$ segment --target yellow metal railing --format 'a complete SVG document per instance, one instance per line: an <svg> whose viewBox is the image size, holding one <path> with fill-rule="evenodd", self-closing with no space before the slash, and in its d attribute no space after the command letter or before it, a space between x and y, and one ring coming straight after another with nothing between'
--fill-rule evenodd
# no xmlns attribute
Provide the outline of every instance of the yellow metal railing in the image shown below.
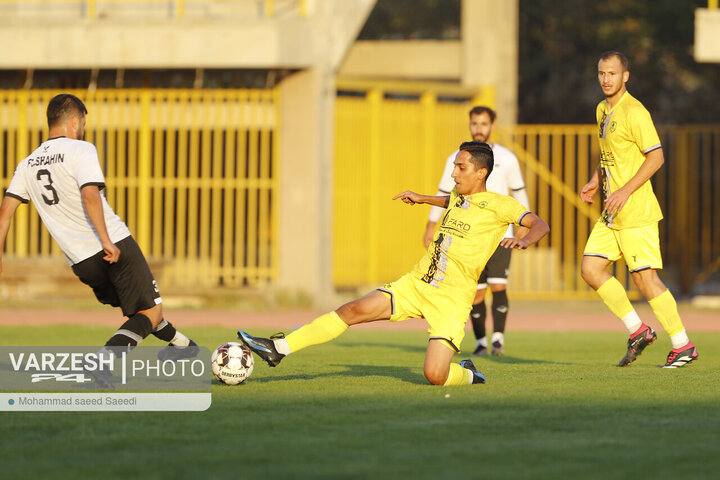
<svg viewBox="0 0 720 480"><path fill-rule="evenodd" d="M138 8L143 6L148 7L167 6L170 16L176 18L183 18L186 14L188 5L200 5L212 3L225 4L231 4L256 3L261 7L266 18L273 18L279 9L287 10L288 5L300 16L305 18L308 14L308 0L182 0L0 0L0 5L29 4L41 7L49 3L56 5L78 5L86 18L91 19L97 18L101 7L105 5L133 4Z"/></svg>
<svg viewBox="0 0 720 480"><path fill-rule="evenodd" d="M277 281L278 137L278 90L138 90L75 91L89 106L87 139L97 146L108 187L105 193L114 209L129 225L148 258L164 262L162 284L170 286L270 284ZM434 193L447 155L467 138L467 113L475 102L439 91L394 96L376 89L339 96L336 103L333 221L334 247L332 254L334 284L340 288L373 285L393 280L410 269L423 253L421 239L428 213L427 206L410 207L390 199L405 188ZM524 125L497 129L493 139L511 148L521 161L532 209L551 224L551 234L536 247L513 256L510 289L515 298L582 298L595 296L578 275L583 247L598 213L598 207L579 203L576 191L586 182L599 157L595 125ZM695 285L718 277L720 265L720 170L720 126L659 127L667 164L654 176L653 183L666 219L659 225L665 265L662 275L668 284L690 294ZM45 109L53 91L11 90L0 92L0 186L6 189L16 164L46 137ZM5 247L7 257L62 257L32 208L19 208ZM622 262L615 267L615 274L637 295Z"/></svg>
<svg viewBox="0 0 720 480"><path fill-rule="evenodd" d="M255 285L273 283L277 277L277 137L276 133L278 90L98 90L94 92L73 92L84 100L89 110L86 139L96 145L107 183L106 195L115 212L125 220L148 258L164 263L162 284L173 286ZM0 91L0 150L6 154L0 161L0 188L7 188L16 164L47 136L45 109L50 98L59 91ZM22 206L18 211L6 245L8 258L62 256L34 211Z"/></svg>
<svg viewBox="0 0 720 480"><path fill-rule="evenodd" d="M334 249L334 282L339 287L367 286L391 281L411 269L424 250L420 242L429 210L424 206L411 207L389 200L394 194L406 188L434 193L447 155L468 138L467 125L471 97L458 101L443 101L437 92L427 92L414 98L392 97L376 89L337 98L336 103ZM551 224L551 233L535 248L513 255L509 290L518 298L595 298L595 294L579 276L579 267L585 242L599 214L599 201L591 207L580 202L577 192L588 179L598 160L597 127L593 125L521 125L496 129L493 139L510 148L517 154L523 170L532 209ZM720 267L720 189L714 188L720 178L720 126L694 127L660 127L667 164L652 180L666 218L660 225L665 267L661 274L668 284L688 294L694 285L717 273ZM622 261L615 265L614 272L637 299L639 295Z"/></svg>

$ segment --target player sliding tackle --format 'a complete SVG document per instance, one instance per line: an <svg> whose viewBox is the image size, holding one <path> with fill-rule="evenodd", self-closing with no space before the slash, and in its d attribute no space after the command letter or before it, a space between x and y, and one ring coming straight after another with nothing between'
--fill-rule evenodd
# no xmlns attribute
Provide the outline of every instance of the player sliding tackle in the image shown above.
<svg viewBox="0 0 720 480"><path fill-rule="evenodd" d="M240 340L274 368L286 356L307 347L335 339L353 325L381 320L402 321L411 318L424 318L429 326L429 339L424 366L424 375L434 385L461 385L485 382L485 378L468 359L452 364L453 354L458 353L476 289L477 280L487 261L499 244L507 248L524 249L538 241L548 233L549 227L543 220L529 211L513 198L486 190L486 180L493 170L494 160L492 149L483 142L464 142L456 156L452 177L456 185L449 196L427 196L407 191L393 197L411 205L421 203L438 206L446 209L426 253L412 271L399 279L312 321L285 337L281 333L269 339L254 337L243 331L237 332ZM528 234L522 238L503 238L509 224L518 224L529 228Z"/></svg>

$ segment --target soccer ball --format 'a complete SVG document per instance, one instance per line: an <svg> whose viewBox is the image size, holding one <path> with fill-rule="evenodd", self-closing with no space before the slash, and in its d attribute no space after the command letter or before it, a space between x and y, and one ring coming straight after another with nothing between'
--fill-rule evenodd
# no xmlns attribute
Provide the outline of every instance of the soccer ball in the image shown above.
<svg viewBox="0 0 720 480"><path fill-rule="evenodd" d="M251 351L245 346L236 342L229 342L221 345L213 352L211 359L211 365L214 376L227 385L236 385L241 383L248 379L254 370L254 359Z"/></svg>

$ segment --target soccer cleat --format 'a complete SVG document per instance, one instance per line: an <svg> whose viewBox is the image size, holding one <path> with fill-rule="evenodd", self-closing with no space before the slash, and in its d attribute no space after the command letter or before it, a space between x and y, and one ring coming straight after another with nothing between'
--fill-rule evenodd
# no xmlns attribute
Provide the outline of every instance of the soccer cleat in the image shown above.
<svg viewBox="0 0 720 480"><path fill-rule="evenodd" d="M671 350L667 357L666 363L659 367L666 368L677 368L682 367L691 363L699 357L697 349L691 341L688 344L680 348Z"/></svg>
<svg viewBox="0 0 720 480"><path fill-rule="evenodd" d="M284 338L284 334L280 333L274 335L269 338L254 337L243 331L239 330L237 333L240 340L257 355L267 362L270 367L274 367L277 366L285 355L281 354L276 350L273 339L278 338Z"/></svg>
<svg viewBox="0 0 720 480"><path fill-rule="evenodd" d="M472 384L482 384L486 383L486 379L484 375L476 369L473 363L470 359L460 361L460 366L471 371L473 375Z"/></svg>
<svg viewBox="0 0 720 480"><path fill-rule="evenodd" d="M190 340L190 344L185 347L181 347L173 345L169 345L159 351L157 356L160 361L179 361L177 360L192 358L198 355L199 349L198 345L192 340Z"/></svg>
<svg viewBox="0 0 720 480"><path fill-rule="evenodd" d="M478 345L476 349L472 352L471 356L486 356L488 355L488 351L487 347L482 345Z"/></svg>
<svg viewBox="0 0 720 480"><path fill-rule="evenodd" d="M496 341L492 343L491 355L496 356L503 356L504 354L504 349L503 345L500 341Z"/></svg>
<svg viewBox="0 0 720 480"><path fill-rule="evenodd" d="M635 361L642 353L645 348L653 343L657 338L656 332L649 325L644 325L645 328L638 333L628 339L628 345L626 354L621 360L618 365L620 368L626 366Z"/></svg>
<svg viewBox="0 0 720 480"><path fill-rule="evenodd" d="M91 370L87 368L83 368L83 373L88 375L92 379L96 385L98 389L109 390L115 390L115 386L113 384L110 379L112 375L109 371L102 370L97 368Z"/></svg>

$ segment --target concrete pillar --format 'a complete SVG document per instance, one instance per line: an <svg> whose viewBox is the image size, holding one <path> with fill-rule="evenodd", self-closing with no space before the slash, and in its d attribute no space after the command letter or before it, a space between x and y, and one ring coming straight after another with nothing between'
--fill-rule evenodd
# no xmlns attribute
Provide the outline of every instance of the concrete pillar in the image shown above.
<svg viewBox="0 0 720 480"><path fill-rule="evenodd" d="M479 87L491 85L495 87L496 108L498 112L498 123L507 125L516 123L517 119L518 51L518 0L463 0L461 28L462 40L462 85L470 87Z"/></svg>
<svg viewBox="0 0 720 480"><path fill-rule="evenodd" d="M322 298L331 298L332 206L332 148L334 91L332 74L328 69L312 68L297 73L285 79L280 86L280 122L278 130L280 137L279 156L279 238L279 287L309 293L322 305Z"/></svg>

